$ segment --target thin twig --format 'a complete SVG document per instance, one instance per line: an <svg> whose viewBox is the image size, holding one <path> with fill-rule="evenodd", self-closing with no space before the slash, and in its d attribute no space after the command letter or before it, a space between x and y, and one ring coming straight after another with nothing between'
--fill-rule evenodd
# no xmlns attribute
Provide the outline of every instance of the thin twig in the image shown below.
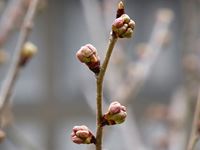
<svg viewBox="0 0 200 150"><path fill-rule="evenodd" d="M109 61L115 44L117 40L117 38L113 33L110 37L109 42L109 44L105 58L105 59L101 67L101 69L99 75L98 74L96 82L97 86L97 95L96 99L97 105L97 124L96 141L96 150L101 150L102 148L102 134L103 130L102 126L101 122L102 124L102 89L104 77Z"/></svg>
<svg viewBox="0 0 200 150"><path fill-rule="evenodd" d="M158 13L157 19L153 29L153 31L150 38L148 44L147 42L147 47L149 47L150 48L143 53L146 57L139 59L139 61L134 65L134 69L132 71L131 65L127 65L127 76L126 78L122 78L124 79L122 83L117 90L114 99L119 99L120 97L121 103L125 104L128 103L129 99L133 100L138 93L141 89L148 77L151 71L152 67L157 59L159 55L162 50L165 40L166 37L169 32L169 26L173 19L173 13L171 10L167 9L161 9ZM159 39L160 41L157 40Z"/></svg>
<svg viewBox="0 0 200 150"><path fill-rule="evenodd" d="M6 8L3 13L0 22L0 47L1 47L6 43L9 38L11 34L14 29L19 27L20 24L21 26L21 21L25 14L28 8L24 5L30 0L11 0L13 1L9 1Z"/></svg>
<svg viewBox="0 0 200 150"><path fill-rule="evenodd" d="M187 136L188 132L186 129L187 121L189 116L188 113L189 111L188 98L185 91L185 88L181 86L174 92L170 101L170 103L168 107L168 114L167 118L168 124L168 150L181 150L185 149L187 142Z"/></svg>
<svg viewBox="0 0 200 150"><path fill-rule="evenodd" d="M198 96L197 103L195 111L194 118L192 126L191 133L189 141L187 150L194 150L195 146L197 142L200 137L199 129L200 113L200 88L199 91Z"/></svg>
<svg viewBox="0 0 200 150"><path fill-rule="evenodd" d="M17 77L19 73L21 68L20 63L20 54L21 50L23 47L25 42L26 42L31 30L33 25L33 21L36 11L39 0L32 0L29 7L23 23L21 28L19 37L18 42L16 46L13 62L11 65L10 69L0 92L0 117L3 112L5 106L9 103L11 95L12 95L14 85L15 85Z"/></svg>
<svg viewBox="0 0 200 150"><path fill-rule="evenodd" d="M105 48L102 43L107 43L107 36L105 28L101 28L106 25L105 24L104 18L102 13L100 1L96 0L81 0L81 2L85 18L86 24L87 22L87 26L89 33L89 34L93 42L98 48L98 54L101 58L105 53ZM96 29L98 29L98 34L96 34ZM91 13L92 12L94 13Z"/></svg>

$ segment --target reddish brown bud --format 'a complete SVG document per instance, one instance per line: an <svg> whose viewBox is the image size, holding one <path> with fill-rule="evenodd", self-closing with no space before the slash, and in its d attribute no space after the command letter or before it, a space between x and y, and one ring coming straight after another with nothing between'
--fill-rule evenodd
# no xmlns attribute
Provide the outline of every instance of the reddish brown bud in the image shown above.
<svg viewBox="0 0 200 150"><path fill-rule="evenodd" d="M100 70L100 59L97 53L97 52L96 48L92 45L90 44L86 44L86 45L81 47L76 54L76 55L80 62L85 63L89 68L91 70L95 73L98 74Z"/></svg>
<svg viewBox="0 0 200 150"><path fill-rule="evenodd" d="M71 138L74 143L79 144L90 144L94 143L95 145L96 141L96 140L94 136L88 128L89 127L84 126L86 125L82 125L80 126L74 126L73 130L71 134Z"/></svg>
<svg viewBox="0 0 200 150"><path fill-rule="evenodd" d="M109 107L108 110L108 111L103 117L103 123L101 124L106 125L111 125L120 124L124 122L127 115L126 108L126 107L121 105L120 103L115 101L116 102L112 102Z"/></svg>

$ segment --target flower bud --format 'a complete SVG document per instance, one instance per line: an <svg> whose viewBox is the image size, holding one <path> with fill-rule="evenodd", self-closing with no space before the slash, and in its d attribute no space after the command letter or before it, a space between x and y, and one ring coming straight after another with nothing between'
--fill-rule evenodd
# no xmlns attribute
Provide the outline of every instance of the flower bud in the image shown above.
<svg viewBox="0 0 200 150"><path fill-rule="evenodd" d="M71 138L74 143L79 144L90 144L94 143L95 145L96 141L96 140L94 136L88 128L89 127L84 126L86 125L82 125L80 126L74 126L73 130L71 134Z"/></svg>
<svg viewBox="0 0 200 150"><path fill-rule="evenodd" d="M126 107L121 105L119 102L115 101L116 102L112 102L109 107L108 110L108 112L107 113L103 115L103 121L102 125L104 126L105 125L111 125L120 124L124 122L127 115L126 111Z"/></svg>
<svg viewBox="0 0 200 150"><path fill-rule="evenodd" d="M127 14L124 14L119 17L120 18L115 19L115 20L112 25L112 30L116 35L117 37L122 38L130 38L132 36L134 28L135 28L135 22L132 20L130 18Z"/></svg>
<svg viewBox="0 0 200 150"><path fill-rule="evenodd" d="M20 65L23 66L27 63L28 60L29 62L30 58L32 58L37 52L37 48L34 44L30 42L26 42L23 47L21 51L21 56L20 57L21 61L20 59Z"/></svg>
<svg viewBox="0 0 200 150"><path fill-rule="evenodd" d="M113 23L112 28L113 30L117 30L119 28L123 26L124 22L123 18L119 18L115 19L115 21Z"/></svg>
<svg viewBox="0 0 200 150"><path fill-rule="evenodd" d="M97 52L96 48L93 45L89 44L85 44L87 45L81 47L76 54L76 55L80 62L84 63L88 66L90 70L97 74L100 72L100 59L97 53Z"/></svg>

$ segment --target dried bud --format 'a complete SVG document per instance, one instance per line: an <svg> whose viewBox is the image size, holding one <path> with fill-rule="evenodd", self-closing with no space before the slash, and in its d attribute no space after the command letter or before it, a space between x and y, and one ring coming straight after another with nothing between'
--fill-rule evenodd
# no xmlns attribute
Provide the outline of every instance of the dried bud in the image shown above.
<svg viewBox="0 0 200 150"><path fill-rule="evenodd" d="M132 36L134 28L135 28L135 22L132 20L130 18L127 14L124 14L119 17L120 18L115 19L115 20L112 25L112 30L116 35L117 37L122 38L130 38Z"/></svg>
<svg viewBox="0 0 200 150"><path fill-rule="evenodd" d="M0 128L0 143L5 139L6 135L6 133L2 130Z"/></svg>
<svg viewBox="0 0 200 150"><path fill-rule="evenodd" d="M37 48L34 44L30 42L26 42L23 47L21 51L21 56L20 57L21 61L20 59L20 65L23 66L28 62L26 61L29 61L37 52Z"/></svg>
<svg viewBox="0 0 200 150"><path fill-rule="evenodd" d="M84 45L86 46L82 46L76 54L76 55L80 62L81 61L83 63L84 63L88 66L90 70L94 72L96 74L98 74L100 71L100 59L97 53L97 52L96 48L93 45L89 44Z"/></svg>
<svg viewBox="0 0 200 150"><path fill-rule="evenodd" d="M71 134L71 138L74 143L79 144L90 144L94 143L95 145L96 141L96 140L94 136L88 128L89 127L84 126L86 125L82 125L80 126L74 126L73 130Z"/></svg>
<svg viewBox="0 0 200 150"><path fill-rule="evenodd" d="M111 125L120 124L124 122L127 115L126 111L126 107L121 105L119 102L115 101L116 102L112 102L109 107L108 110L108 112L107 113L103 115L103 121L102 125L104 126L105 125Z"/></svg>

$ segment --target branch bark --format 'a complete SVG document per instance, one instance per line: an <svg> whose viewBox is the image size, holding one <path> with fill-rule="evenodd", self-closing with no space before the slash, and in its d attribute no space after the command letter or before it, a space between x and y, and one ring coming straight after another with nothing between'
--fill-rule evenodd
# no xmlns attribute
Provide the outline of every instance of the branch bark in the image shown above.
<svg viewBox="0 0 200 150"><path fill-rule="evenodd" d="M104 77L109 61L114 47L117 40L117 38L113 33L110 37L109 41L109 45L107 51L105 59L101 67L101 69L99 75L98 74L96 82L97 86L97 95L96 99L97 105L97 124L96 141L96 150L102 150L102 134L103 130L102 123L102 89Z"/></svg>

